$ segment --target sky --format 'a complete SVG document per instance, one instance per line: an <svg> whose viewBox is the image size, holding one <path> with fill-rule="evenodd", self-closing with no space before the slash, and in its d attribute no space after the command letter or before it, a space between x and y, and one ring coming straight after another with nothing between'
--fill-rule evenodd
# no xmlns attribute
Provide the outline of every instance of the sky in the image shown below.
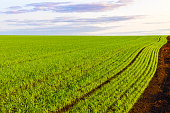
<svg viewBox="0 0 170 113"><path fill-rule="evenodd" d="M10 0L10 2L6 0L0 0L0 35L170 35L170 0Z"/></svg>

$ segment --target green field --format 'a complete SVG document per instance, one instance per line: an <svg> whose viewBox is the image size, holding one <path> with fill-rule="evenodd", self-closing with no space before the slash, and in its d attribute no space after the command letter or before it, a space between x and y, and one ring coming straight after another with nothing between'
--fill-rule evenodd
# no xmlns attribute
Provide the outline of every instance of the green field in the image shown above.
<svg viewBox="0 0 170 113"><path fill-rule="evenodd" d="M42 112L53 112L92 113L119 112L121 113L129 111L147 86L156 71L158 60L158 54L159 50L166 42L166 36L0 36L0 112L26 112L30 113L35 112L37 113Z"/></svg>

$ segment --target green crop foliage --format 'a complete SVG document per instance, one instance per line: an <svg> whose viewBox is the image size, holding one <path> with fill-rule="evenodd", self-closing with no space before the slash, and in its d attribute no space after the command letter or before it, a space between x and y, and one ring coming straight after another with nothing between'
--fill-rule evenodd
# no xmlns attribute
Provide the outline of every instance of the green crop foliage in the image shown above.
<svg viewBox="0 0 170 113"><path fill-rule="evenodd" d="M159 49L166 43L166 36L0 36L0 112L26 112L30 113L33 112L39 113L46 112L61 112L86 113L90 112L95 113L99 112L103 113L107 112L126 113L131 109L134 104L140 97L146 87L148 86L149 82L155 74L157 66Z"/></svg>

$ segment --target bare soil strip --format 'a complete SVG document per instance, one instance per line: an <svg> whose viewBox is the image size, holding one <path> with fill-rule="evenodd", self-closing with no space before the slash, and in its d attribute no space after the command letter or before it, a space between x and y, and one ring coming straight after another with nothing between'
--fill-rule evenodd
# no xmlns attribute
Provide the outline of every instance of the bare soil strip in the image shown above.
<svg viewBox="0 0 170 113"><path fill-rule="evenodd" d="M168 40L166 44L160 49L159 54L158 65L157 70L155 75L150 82L148 87L145 90L141 97L133 107L129 113L169 113L170 111L170 36L168 36L167 39Z"/></svg>

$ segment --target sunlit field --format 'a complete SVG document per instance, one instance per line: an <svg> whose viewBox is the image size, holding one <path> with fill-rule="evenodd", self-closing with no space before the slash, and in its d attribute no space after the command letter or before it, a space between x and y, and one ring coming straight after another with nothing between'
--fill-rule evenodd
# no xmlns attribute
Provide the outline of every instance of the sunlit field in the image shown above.
<svg viewBox="0 0 170 113"><path fill-rule="evenodd" d="M84 113L93 112L91 113L101 112L99 113L108 112L128 112L141 95L156 71L158 60L158 54L159 50L166 42L166 36L0 36L0 112L37 112L35 113L44 112L70 112L75 113L79 112Z"/></svg>

